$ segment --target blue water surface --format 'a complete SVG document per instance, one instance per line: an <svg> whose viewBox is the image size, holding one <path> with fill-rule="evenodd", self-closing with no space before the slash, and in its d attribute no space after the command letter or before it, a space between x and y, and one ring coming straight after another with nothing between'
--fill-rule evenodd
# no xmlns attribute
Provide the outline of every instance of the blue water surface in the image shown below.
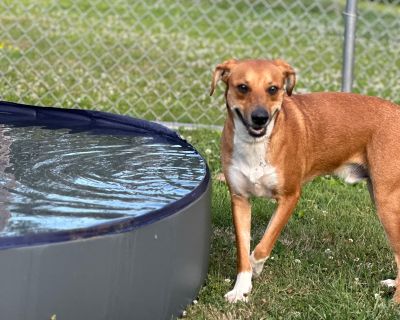
<svg viewBox="0 0 400 320"><path fill-rule="evenodd" d="M71 133L66 129L45 129L38 127L15 127L0 124L0 236L14 236L87 227L103 222L128 216L139 216L160 208L181 198L196 188L205 176L206 168L204 161L194 150L178 144L163 142L150 136L108 135L97 135L86 132Z"/></svg>

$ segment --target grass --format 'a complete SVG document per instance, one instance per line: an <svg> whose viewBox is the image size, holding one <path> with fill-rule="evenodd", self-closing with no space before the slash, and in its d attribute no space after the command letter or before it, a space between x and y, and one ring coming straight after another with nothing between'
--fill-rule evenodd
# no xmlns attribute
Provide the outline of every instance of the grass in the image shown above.
<svg viewBox="0 0 400 320"><path fill-rule="evenodd" d="M382 227L373 208L365 184L348 185L335 178L329 177L320 177L305 186L301 199L290 221L280 237L260 278L255 281L250 302L231 305L224 301L223 296L234 284L236 263L234 233L231 220L229 194L226 185L214 179L213 184L212 213L212 239L210 255L210 266L207 280L199 295L198 303L189 307L185 318L190 319L369 319L393 319L400 318L400 309L391 303L391 293L380 287L379 282L387 278L395 278L395 264ZM220 171L219 152L217 145L221 133L208 130L187 130L183 129L179 132L193 144L208 161L214 178ZM253 199L252 248L262 236L275 207L272 201L260 199Z"/></svg>

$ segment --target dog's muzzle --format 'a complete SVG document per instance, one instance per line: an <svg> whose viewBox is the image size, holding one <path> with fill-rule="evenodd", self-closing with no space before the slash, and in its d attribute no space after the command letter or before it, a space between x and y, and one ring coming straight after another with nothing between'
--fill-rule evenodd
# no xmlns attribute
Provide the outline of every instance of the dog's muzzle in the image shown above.
<svg viewBox="0 0 400 320"><path fill-rule="evenodd" d="M252 126L258 128L264 127L267 123L269 118L269 114L268 113L265 109L261 108L258 108L251 113Z"/></svg>
<svg viewBox="0 0 400 320"><path fill-rule="evenodd" d="M237 115L251 136L256 138L264 136L266 133L268 125L271 121L276 112L276 110L273 114L271 118L268 112L263 108L257 108L250 114L251 120L251 124L244 118L242 114L238 108L236 108L235 111Z"/></svg>

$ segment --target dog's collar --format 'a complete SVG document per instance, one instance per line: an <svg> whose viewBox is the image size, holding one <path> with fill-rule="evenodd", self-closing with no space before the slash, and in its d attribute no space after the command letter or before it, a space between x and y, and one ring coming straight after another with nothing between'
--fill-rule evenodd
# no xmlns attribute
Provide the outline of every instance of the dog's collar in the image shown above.
<svg viewBox="0 0 400 320"><path fill-rule="evenodd" d="M247 120L244 118L242 114L238 108L233 109L236 113L238 117L249 133L252 136L256 138L258 137L256 136L255 136L251 133L250 129L251 127ZM279 110L279 108L275 109L271 116L268 120L265 126L265 134L267 133L268 127L277 114L277 113Z"/></svg>

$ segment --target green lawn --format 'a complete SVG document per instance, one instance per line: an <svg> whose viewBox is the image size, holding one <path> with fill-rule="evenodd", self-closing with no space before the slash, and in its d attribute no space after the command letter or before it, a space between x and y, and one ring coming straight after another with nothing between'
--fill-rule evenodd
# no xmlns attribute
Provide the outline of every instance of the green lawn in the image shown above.
<svg viewBox="0 0 400 320"><path fill-rule="evenodd" d="M188 307L186 318L191 319L378 319L400 319L400 308L394 306L391 301L391 293L380 287L379 281L395 277L395 263L383 231L372 204L365 184L348 185L335 178L321 177L310 183L304 188L301 200L266 264L261 277L254 281L250 302L232 305L225 302L223 296L234 284L236 263L234 233L231 221L229 194L226 185L214 179L213 184L212 216L213 226L209 273L205 284L200 292L198 303ZM221 133L207 130L183 130L179 132L194 145L208 161L214 177L220 172L218 141ZM264 232L275 206L272 201L253 199L252 246L253 248Z"/></svg>

